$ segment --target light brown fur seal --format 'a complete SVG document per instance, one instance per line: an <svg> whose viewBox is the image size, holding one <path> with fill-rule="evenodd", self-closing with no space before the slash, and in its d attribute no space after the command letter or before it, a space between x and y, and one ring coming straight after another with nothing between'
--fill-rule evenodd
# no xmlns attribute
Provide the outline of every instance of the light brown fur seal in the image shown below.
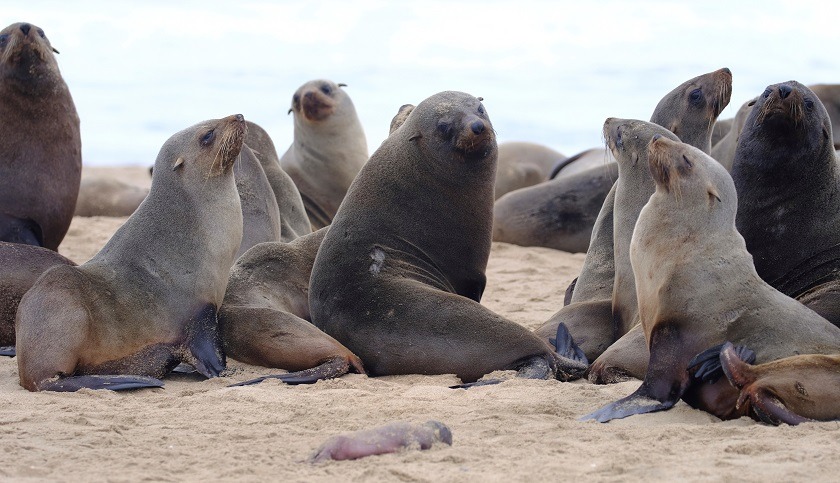
<svg viewBox="0 0 840 483"><path fill-rule="evenodd" d="M631 415L671 408L681 397L690 404L725 419L744 415L736 407L738 393L724 378L711 384L691 378L688 369L695 354L728 340L754 349L759 364L800 353L840 353L840 330L808 308L774 289L758 277L742 237L735 228L737 196L732 179L722 166L697 148L662 137L655 137L650 144L649 165L657 189L641 212L632 238L630 254L635 277L641 323L650 351L650 359L644 381L634 393L587 416L602 422Z"/></svg>
<svg viewBox="0 0 840 483"><path fill-rule="evenodd" d="M368 150L364 132L352 101L342 88L343 84L336 84L327 80L314 80L306 83L293 94L291 111L294 115L294 141L279 161L283 169L294 181L300 193L313 229L317 230L330 224L351 183L368 158Z"/></svg>
<svg viewBox="0 0 840 483"><path fill-rule="evenodd" d="M711 156L725 167L729 171L731 172L737 146L739 138L751 109L757 99L751 99L743 104L737 112L735 117L732 121L731 129L723 137L712 149Z"/></svg>
<svg viewBox="0 0 840 483"><path fill-rule="evenodd" d="M145 201L91 260L79 267L57 266L46 272L24 296L17 311L16 330L20 385L29 390L73 391L83 387L121 389L162 385L159 380L181 362L191 365L207 377L217 376L225 366L216 314L224 295L229 272L242 237L242 216L232 168L242 146L246 123L240 114L201 123L173 135L162 147L156 161L151 190Z"/></svg>
<svg viewBox="0 0 840 483"><path fill-rule="evenodd" d="M551 346L523 327L492 312L479 303L486 283L485 271L491 243L493 192L497 151L494 131L480 100L465 93L444 91L422 101L383 143L353 183L320 248L312 270L309 300L313 323L358 355L370 375L454 373L467 383L497 369L517 369L531 377L568 377L566 360L557 355ZM581 362L574 363L574 370L581 370Z"/></svg>
<svg viewBox="0 0 840 483"><path fill-rule="evenodd" d="M498 145L498 162L495 185L495 199L498 199L505 194L512 191L541 183L547 180L553 166L568 157L550 148L533 142L506 142Z"/></svg>
<svg viewBox="0 0 840 483"><path fill-rule="evenodd" d="M53 52L58 52L51 46L42 29L28 23L15 23L0 31L0 240L41 246L56 251L68 229L73 216L81 178L81 142L78 116L68 88L61 75Z"/></svg>
<svg viewBox="0 0 840 483"><path fill-rule="evenodd" d="M131 215L143 201L148 193L148 189L126 183L113 178L103 177L82 178L75 209L74 216L90 217L95 216L126 217Z"/></svg>
<svg viewBox="0 0 840 483"><path fill-rule="evenodd" d="M281 238L281 223L279 210L274 193L262 167L253 150L248 145L243 145L238 158L234 165L234 176L239 195L243 221L243 231L242 240L236 255L237 260L246 251L257 244L267 242L279 242Z"/></svg>
<svg viewBox="0 0 840 483"><path fill-rule="evenodd" d="M820 100L824 106L831 120L833 135L833 143L835 150L840 149L840 84L819 84L809 86L809 88Z"/></svg>

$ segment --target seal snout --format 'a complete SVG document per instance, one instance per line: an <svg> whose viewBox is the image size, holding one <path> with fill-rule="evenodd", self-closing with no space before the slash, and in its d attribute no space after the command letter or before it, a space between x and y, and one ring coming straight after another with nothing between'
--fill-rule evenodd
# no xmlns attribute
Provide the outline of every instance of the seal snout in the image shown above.
<svg viewBox="0 0 840 483"><path fill-rule="evenodd" d="M470 126L471 129L474 134L479 135L485 130L485 125L483 121L481 120L475 120Z"/></svg>
<svg viewBox="0 0 840 483"><path fill-rule="evenodd" d="M473 115L469 115L461 121L461 128L457 129L454 145L455 149L471 157L478 158L482 158L488 155L492 150L495 138L493 130L486 119ZM448 125L450 129L455 126Z"/></svg>
<svg viewBox="0 0 840 483"><path fill-rule="evenodd" d="M28 36L32 26L28 23L22 23L19 28L23 32L24 36Z"/></svg>
<svg viewBox="0 0 840 483"><path fill-rule="evenodd" d="M780 85L778 90L780 98L782 99L786 99L791 93L792 92L792 88L785 84L781 84L783 85Z"/></svg>

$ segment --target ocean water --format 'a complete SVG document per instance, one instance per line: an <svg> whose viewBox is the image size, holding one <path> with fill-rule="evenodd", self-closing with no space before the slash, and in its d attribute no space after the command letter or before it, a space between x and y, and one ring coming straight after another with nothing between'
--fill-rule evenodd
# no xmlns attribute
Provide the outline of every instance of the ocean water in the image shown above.
<svg viewBox="0 0 840 483"><path fill-rule="evenodd" d="M660 97L687 79L726 66L734 75L732 102L721 117L731 117L742 102L761 93L768 84L794 79L806 84L840 82L840 59L836 55L838 5L815 1L712 1L695 2L602 0L589 2L516 0L386 2L377 0L308 2L244 0L235 2L146 0L142 2L37 1L3 3L4 25L23 20L42 27L60 53L58 61L82 120L83 160L89 165L152 164L162 143L175 132L201 120L239 113L268 129L281 153L292 141L292 119L287 114L293 92L307 80L323 78L345 83L366 131L371 153L386 138L390 121L401 104L416 103L441 90L460 90L482 97L500 141L524 140L542 143L568 155L602 144L601 127L606 117L648 119Z"/></svg>

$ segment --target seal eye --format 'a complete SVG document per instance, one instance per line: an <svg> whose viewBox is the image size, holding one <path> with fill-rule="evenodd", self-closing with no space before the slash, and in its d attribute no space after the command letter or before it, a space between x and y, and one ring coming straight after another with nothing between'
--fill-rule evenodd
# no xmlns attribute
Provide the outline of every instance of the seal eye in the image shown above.
<svg viewBox="0 0 840 483"><path fill-rule="evenodd" d="M46 38L43 30L39 28L39 29L36 30L41 38Z"/></svg>
<svg viewBox="0 0 840 483"><path fill-rule="evenodd" d="M763 96L764 98L768 98L771 93L771 91L769 88L764 91Z"/></svg>
<svg viewBox="0 0 840 483"><path fill-rule="evenodd" d="M210 145L213 141L215 137L215 130L211 129L202 137L200 143L202 146L206 146Z"/></svg>
<svg viewBox="0 0 840 483"><path fill-rule="evenodd" d="M0 35L0 46L5 46L7 43L9 38L9 34L2 34L4 35Z"/></svg>
<svg viewBox="0 0 840 483"><path fill-rule="evenodd" d="M814 104L813 100L809 98L805 98L804 101L805 108L809 111L813 110L814 106Z"/></svg>
<svg viewBox="0 0 840 483"><path fill-rule="evenodd" d="M695 104L698 104L702 99L702 93L701 88L698 88L690 92L689 97L690 101Z"/></svg>
<svg viewBox="0 0 840 483"><path fill-rule="evenodd" d="M485 114L485 110L483 106L483 105L480 104L477 110L479 114Z"/></svg>
<svg viewBox="0 0 840 483"><path fill-rule="evenodd" d="M324 94L329 95L332 93L332 89L330 85L325 84L323 85L322 85L320 90L324 93Z"/></svg>
<svg viewBox="0 0 840 483"><path fill-rule="evenodd" d="M437 126L437 129L443 136L448 137L451 135L451 124L447 122L443 121L440 121Z"/></svg>

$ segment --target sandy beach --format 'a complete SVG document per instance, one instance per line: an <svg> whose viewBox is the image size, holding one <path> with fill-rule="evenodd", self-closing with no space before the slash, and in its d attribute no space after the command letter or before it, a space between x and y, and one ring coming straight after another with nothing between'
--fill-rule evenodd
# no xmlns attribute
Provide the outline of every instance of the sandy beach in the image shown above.
<svg viewBox="0 0 840 483"><path fill-rule="evenodd" d="M840 470L840 422L771 427L746 419L724 422L681 402L670 411L631 417L606 424L578 421L580 417L636 389L638 380L610 386L512 379L501 384L467 390L447 389L458 380L453 375L370 378L353 374L307 386L286 386L271 380L256 386L229 388L229 384L275 371L231 361L225 377L209 380L184 375L167 378L165 388L120 393L86 390L75 393L31 393L19 387L16 360L0 358L0 423L4 427L0 477L5 480L134 481L142 480L429 481L527 481L584 478L588 481L724 481L833 480ZM494 243L487 272L488 284L482 304L527 327L536 328L561 306L564 290L580 269L585 255ZM437 445L428 451L410 451L349 461L312 465L305 460L319 445L333 435L397 421L421 422L432 419L448 424L453 434L453 446ZM59 252L81 264L95 254L126 218L75 218ZM107 174L148 186L147 167L87 168L85 174Z"/></svg>

